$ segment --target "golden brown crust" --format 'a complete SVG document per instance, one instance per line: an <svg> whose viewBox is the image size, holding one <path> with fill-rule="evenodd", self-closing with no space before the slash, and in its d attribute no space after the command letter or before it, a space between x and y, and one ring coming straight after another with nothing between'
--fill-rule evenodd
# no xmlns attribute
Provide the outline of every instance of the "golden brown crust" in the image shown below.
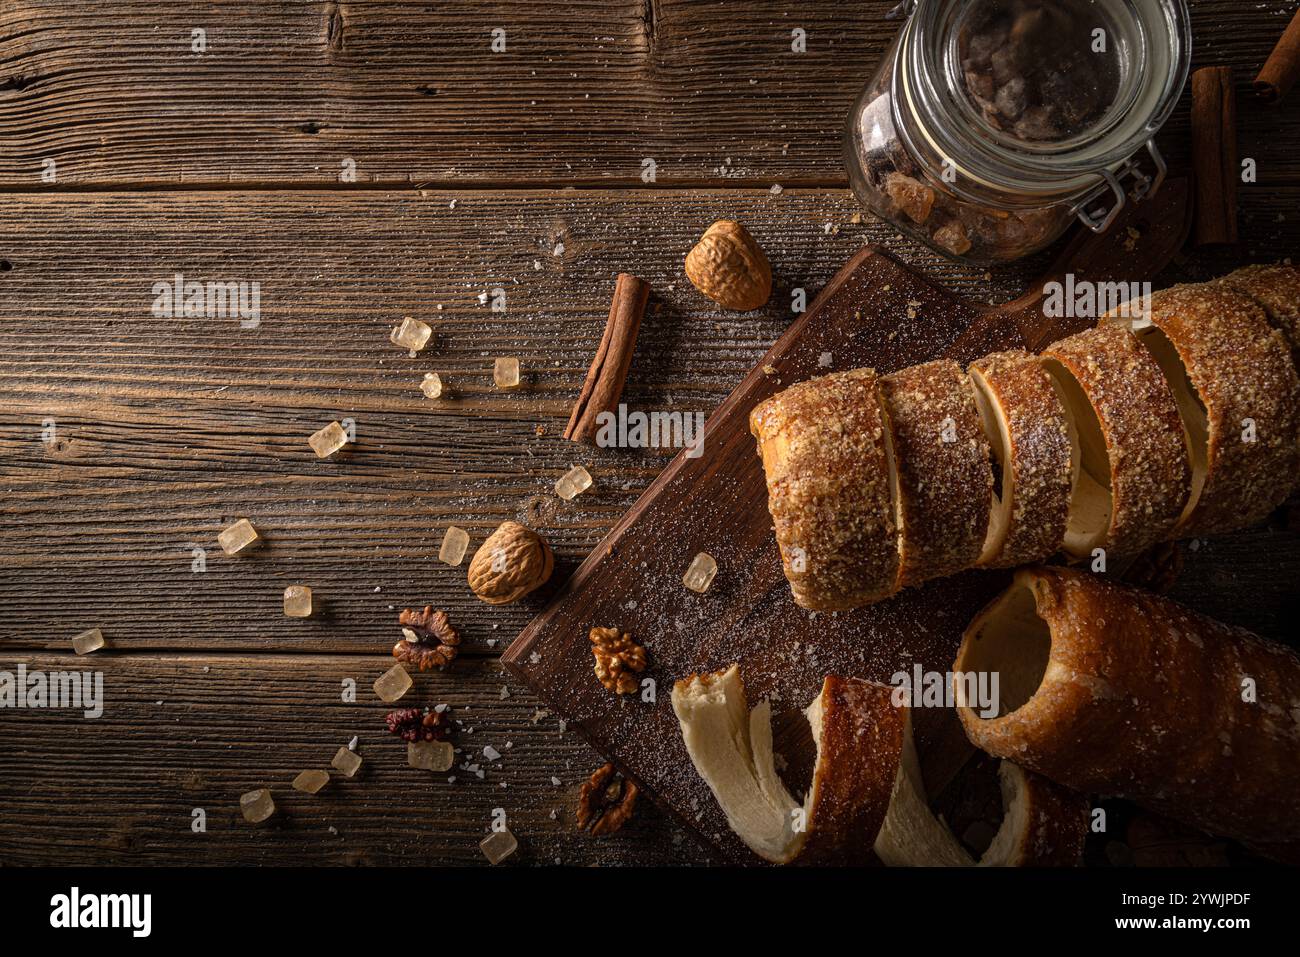
<svg viewBox="0 0 1300 957"><path fill-rule="evenodd" d="M1274 265L1254 265L1240 269L1217 281L1216 283L1248 296L1264 309L1272 325L1283 335L1292 351L1294 361L1300 364L1300 268L1288 263L1281 263Z"/></svg>
<svg viewBox="0 0 1300 957"><path fill-rule="evenodd" d="M1216 834L1258 844L1300 841L1300 789L1295 786L1296 767L1300 767L1300 657L1290 649L1193 613L1166 599L1063 568L1030 568L1018 572L1011 589L976 618L964 636L955 671L1008 669L1028 654L1023 633L999 633L1016 599L1023 599L1046 626L1048 647L1040 680L1022 703L1007 699L1013 710L988 720L962 705L957 710L971 741L989 753L1005 757L1080 792L1118 796Z"/></svg>
<svg viewBox="0 0 1300 957"><path fill-rule="evenodd" d="M1066 531L1072 481L1072 451L1068 420L1056 389L1038 357L1022 350L989 355L969 366L973 383L988 399L986 407L998 421L986 424L986 433L998 428L1004 436L1002 498L994 503L995 517L1002 513L999 541L987 541L980 564L989 567L1015 567L1052 556L1060 547Z"/></svg>
<svg viewBox="0 0 1300 957"><path fill-rule="evenodd" d="M988 531L993 483L989 448L971 381L955 361L940 360L902 370L881 380L896 470L902 534L901 585L910 586L970 568L978 561Z"/></svg>
<svg viewBox="0 0 1300 957"><path fill-rule="evenodd" d="M1283 336L1269 326L1263 310L1250 299L1228 288L1210 284L1177 287L1154 294L1150 320L1175 348L1182 367L1173 373L1190 381L1199 402L1184 407L1183 414L1195 443L1193 455L1199 474L1194 482L1193 501L1178 528L1180 535L1211 534L1245 527L1263 519L1286 500L1300 465L1300 383Z"/></svg>
<svg viewBox="0 0 1300 957"><path fill-rule="evenodd" d="M1014 813L1018 827L1013 840L1003 855L995 856L992 848L980 862L982 866L1037 867L1075 867L1081 865L1087 834L1091 802L1083 795L1058 785L1044 777L1004 759L998 770L1004 797L1004 813L1009 817ZM1023 807L1012 810L1012 799L1023 803Z"/></svg>
<svg viewBox="0 0 1300 957"><path fill-rule="evenodd" d="M863 864L872 860L872 847L886 814L901 758L906 710L892 705L893 688L860 679L826 676L820 698L820 731L817 735L818 759L810 792L808 816L809 832L802 859L812 863Z"/></svg>
<svg viewBox="0 0 1300 957"><path fill-rule="evenodd" d="M798 605L814 610L841 610L857 607L891 596L896 590L899 556L883 417L876 374L869 369L826 376L793 386L755 408L749 421L764 463L771 511L786 574Z"/></svg>
<svg viewBox="0 0 1300 957"><path fill-rule="evenodd" d="M1129 330L1113 325L1103 325L1060 341L1044 350L1043 357L1059 362L1082 388L1100 424L1110 468L1110 518L1102 546L1112 555L1132 555L1167 537L1179 520L1190 491L1191 474L1182 422L1172 394L1159 365Z"/></svg>

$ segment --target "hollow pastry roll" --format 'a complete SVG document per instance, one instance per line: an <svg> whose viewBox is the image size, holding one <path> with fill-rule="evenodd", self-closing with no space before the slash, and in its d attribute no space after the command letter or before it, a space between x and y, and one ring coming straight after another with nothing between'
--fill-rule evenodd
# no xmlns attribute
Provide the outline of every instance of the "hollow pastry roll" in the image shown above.
<svg viewBox="0 0 1300 957"><path fill-rule="evenodd" d="M870 862L873 842L887 811L900 760L905 712L892 706L892 688L863 680L826 676L821 691L805 712L818 751L812 781L802 804L791 796L775 769L770 702L764 701L750 709L737 665L726 669L677 681L672 689L672 703L691 761L716 798L733 831L755 854L772 863L785 864L800 856L819 864L862 864Z"/></svg>
<svg viewBox="0 0 1300 957"><path fill-rule="evenodd" d="M1275 265L1254 265L1240 269L1217 281L1214 285L1220 285L1249 297L1264 309L1272 325L1283 335L1292 351L1293 360L1300 362L1300 269L1293 265L1280 263Z"/></svg>
<svg viewBox="0 0 1300 957"><path fill-rule="evenodd" d="M901 586L911 586L973 567L980 557L988 531L993 488L989 446L971 381L956 362L939 360L899 371L881 380L893 466L897 475L897 504L902 546Z"/></svg>
<svg viewBox="0 0 1300 957"><path fill-rule="evenodd" d="M815 379L793 386L756 407L750 417L751 430L758 441L768 487L769 505L784 566L797 604L813 610L842 610L858 607L891 596L897 589L900 557L895 517L893 478L877 378L872 370L858 370Z"/></svg>
<svg viewBox="0 0 1300 957"><path fill-rule="evenodd" d="M1113 324L1104 324L1049 346L1043 353L1046 367L1061 391L1076 438L1077 461L1065 545L1068 553L1081 558L1101 547L1112 555L1132 555L1168 537L1181 517L1190 492L1191 473L1184 430L1175 401L1159 365L1131 331Z"/></svg>
<svg viewBox="0 0 1300 957"><path fill-rule="evenodd" d="M1121 797L1205 830L1262 847L1300 842L1300 787L1296 787L1296 769L1300 767L1300 656L1288 648L1193 613L1168 600L1077 571L1042 567L1020 570L1009 589L976 618L966 632L953 671L999 673L1001 708L996 717L984 718L964 700L964 682L955 682L958 714L972 743L989 753L1006 758L1077 791Z"/></svg>
<svg viewBox="0 0 1300 957"><path fill-rule="evenodd" d="M1284 336L1269 325L1264 310L1251 299L1224 285L1178 286L1153 295L1149 317L1107 317L1107 321L1131 327L1162 368L1179 407L1191 456L1192 489L1174 533L1184 535L1210 534L1242 528L1260 521L1286 500L1300 470L1300 383Z"/></svg>
<svg viewBox="0 0 1300 957"><path fill-rule="evenodd" d="M991 520L979 564L988 567L1014 567L1055 555L1065 537L1072 486L1073 448L1069 422L1056 386L1038 357L1020 350L990 355L972 364L969 371L992 452L995 480Z"/></svg>

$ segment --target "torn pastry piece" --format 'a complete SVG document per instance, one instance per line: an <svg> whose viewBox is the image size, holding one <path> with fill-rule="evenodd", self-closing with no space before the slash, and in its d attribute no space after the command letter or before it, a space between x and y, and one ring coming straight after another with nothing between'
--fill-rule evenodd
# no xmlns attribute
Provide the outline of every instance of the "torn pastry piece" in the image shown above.
<svg viewBox="0 0 1300 957"><path fill-rule="evenodd" d="M785 572L798 605L814 611L852 609L888 597L896 591L900 557L894 515L892 476L877 378L872 370L859 370L819 378L791 387L755 408L749 421L765 468L769 502Z"/></svg>
<svg viewBox="0 0 1300 957"><path fill-rule="evenodd" d="M1049 866L1076 866L1080 863L1087 832L1088 801L1082 796L1060 787L1038 775L1027 772L1008 761L1000 762L999 777L1003 801L1003 819L988 848L977 862L943 822L930 809L913 740L910 713L905 725L902 757L888 811L875 842L875 852L886 865L898 867L971 866L1020 867Z"/></svg>
<svg viewBox="0 0 1300 957"><path fill-rule="evenodd" d="M1286 500L1300 468L1300 382L1283 336L1269 325L1263 309L1251 299L1227 287L1210 284L1178 286L1153 295L1148 316L1107 314L1107 321L1131 327L1159 364L1179 406L1193 469L1190 494L1174 534L1188 536L1240 529L1262 520Z"/></svg>
<svg viewBox="0 0 1300 957"><path fill-rule="evenodd" d="M1064 547L1070 555L1084 558L1100 547L1113 556L1133 555L1168 537L1179 520L1189 496L1191 474L1184 431L1177 406L1159 365L1131 331L1114 324L1104 324L1051 345L1042 353L1045 367L1059 388L1076 442L1076 467Z"/></svg>
<svg viewBox="0 0 1300 957"><path fill-rule="evenodd" d="M985 718L966 700L962 683L956 686L957 711L971 741L990 754L1010 759L1078 792L1121 797L1175 819L1259 847L1300 843L1300 789L1295 786L1296 767L1300 767L1300 657L1292 650L1193 613L1168 600L1072 570L1040 567L1018 571L1010 588L977 616L964 635L954 672L999 672L1001 706L997 716Z"/></svg>
<svg viewBox="0 0 1300 957"><path fill-rule="evenodd" d="M991 518L978 564L987 567L1013 567L1046 559L1057 552L1065 538L1072 485L1073 445L1069 421L1056 387L1039 358L1021 350L990 355L970 365L969 373L991 451L994 480Z"/></svg>
<svg viewBox="0 0 1300 957"><path fill-rule="evenodd" d="M827 676L821 693L806 711L818 752L810 789L802 805L791 796L774 769L770 703L764 700L750 712L737 665L724 670L675 682L671 699L692 763L718 800L732 830L755 854L772 863L786 864L803 854L814 862L842 864L869 862L873 841L884 817L898 769L905 714L891 704L892 688L860 680Z"/></svg>
<svg viewBox="0 0 1300 957"><path fill-rule="evenodd" d="M1300 268L1286 262L1273 265L1254 265L1239 269L1214 283L1248 296L1264 309L1271 324L1283 335L1292 351L1293 360L1300 365Z"/></svg>
<svg viewBox="0 0 1300 957"><path fill-rule="evenodd" d="M989 448L971 380L952 360L939 360L899 371L881 380L893 466L897 474L897 504L902 546L901 586L912 586L974 567L982 553L989 527L993 485Z"/></svg>

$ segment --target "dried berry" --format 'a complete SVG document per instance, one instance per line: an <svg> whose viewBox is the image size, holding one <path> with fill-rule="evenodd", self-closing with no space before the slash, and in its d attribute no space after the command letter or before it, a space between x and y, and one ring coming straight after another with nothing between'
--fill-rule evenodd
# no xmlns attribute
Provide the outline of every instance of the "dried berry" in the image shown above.
<svg viewBox="0 0 1300 957"><path fill-rule="evenodd" d="M408 608L400 612L399 623L402 627L404 638L394 646L393 656L403 663L415 666L419 672L437 668L444 668L454 660L457 654L461 638L444 611L434 612L431 606L426 606L422 611Z"/></svg>
<svg viewBox="0 0 1300 957"><path fill-rule="evenodd" d="M451 730L449 710L440 711L429 709L410 708L392 711L385 717L387 730L406 742L448 740Z"/></svg>
<svg viewBox="0 0 1300 957"><path fill-rule="evenodd" d="M634 674L644 671L646 664L646 650L633 641L630 634L622 633L616 628L592 628L589 636L595 661L594 670L598 679L604 687L619 694L635 693L639 683Z"/></svg>
<svg viewBox="0 0 1300 957"><path fill-rule="evenodd" d="M639 792L637 785L618 774L613 765L608 763L595 772L580 788L577 821L579 829L588 831L595 836L611 834L619 830L633 814Z"/></svg>

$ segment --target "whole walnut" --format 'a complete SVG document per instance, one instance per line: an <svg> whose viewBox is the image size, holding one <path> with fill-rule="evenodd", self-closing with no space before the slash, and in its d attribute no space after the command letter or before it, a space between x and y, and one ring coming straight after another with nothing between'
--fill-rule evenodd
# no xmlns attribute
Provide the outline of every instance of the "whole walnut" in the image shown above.
<svg viewBox="0 0 1300 957"><path fill-rule="evenodd" d="M489 604L505 604L515 601L538 588L550 578L554 565L554 556L549 546L536 532L514 521L505 521L477 550L469 565L468 578L470 587L479 598Z"/></svg>

